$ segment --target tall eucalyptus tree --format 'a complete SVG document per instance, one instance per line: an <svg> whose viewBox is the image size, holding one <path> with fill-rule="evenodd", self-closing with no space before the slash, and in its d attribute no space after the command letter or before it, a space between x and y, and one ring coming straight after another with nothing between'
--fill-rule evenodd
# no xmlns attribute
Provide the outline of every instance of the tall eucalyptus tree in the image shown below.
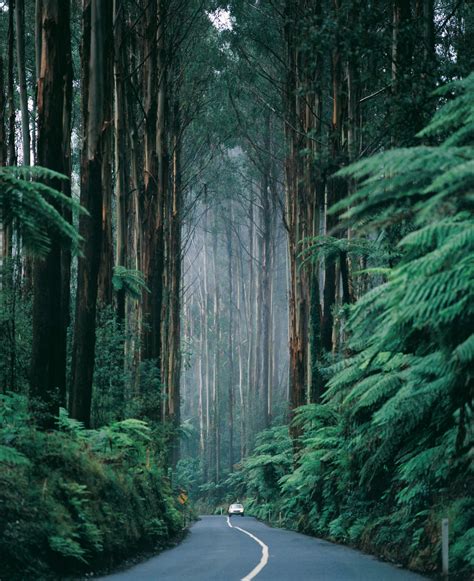
<svg viewBox="0 0 474 581"><path fill-rule="evenodd" d="M72 378L69 408L72 416L89 426L91 406L96 334L95 330L99 272L103 234L102 210L103 206L104 168L103 162L105 150L109 147L108 143L107 128L112 120L106 114L111 111L108 105L111 93L110 88L111 73L108 69L113 61L106 55L106 49L112 46L111 41L113 28L111 0L85 0L83 7L82 81L83 143L81 157L81 203L87 210L89 214L81 217L79 229L84 239L84 249L78 263L78 279L72 366Z"/></svg>
<svg viewBox="0 0 474 581"><path fill-rule="evenodd" d="M33 273L33 339L30 378L32 395L43 404L42 409L46 414L43 420L46 426L52 426L60 405L66 405L66 341L69 310L70 252L66 249L62 249L56 233L51 232L51 250L45 258L35 258ZM40 14L41 44L40 75L38 81L38 131L37 158L38 164L67 176L71 174L70 157L72 81L70 26L70 1L44 0ZM56 179L47 184L70 195L69 184Z"/></svg>

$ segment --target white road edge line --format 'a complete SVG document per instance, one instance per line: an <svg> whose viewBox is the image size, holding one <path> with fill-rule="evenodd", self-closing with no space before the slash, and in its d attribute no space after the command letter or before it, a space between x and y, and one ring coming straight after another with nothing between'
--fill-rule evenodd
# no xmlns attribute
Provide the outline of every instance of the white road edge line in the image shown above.
<svg viewBox="0 0 474 581"><path fill-rule="evenodd" d="M262 556L260 561L256 567L249 573L240 580L242 581L250 581L256 577L260 572L267 564L269 559L269 550L268 546L255 536L249 532L239 527L232 525L228 516L227 519L227 523L230 528L234 528L247 535L250 537L262 547Z"/></svg>

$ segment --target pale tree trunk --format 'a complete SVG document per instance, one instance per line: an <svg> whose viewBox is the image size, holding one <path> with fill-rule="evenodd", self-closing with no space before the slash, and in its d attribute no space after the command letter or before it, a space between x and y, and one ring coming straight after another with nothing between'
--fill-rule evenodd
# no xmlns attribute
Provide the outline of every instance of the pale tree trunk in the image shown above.
<svg viewBox="0 0 474 581"><path fill-rule="evenodd" d="M273 418L273 404L274 396L278 383L276 368L279 357L278 353L279 345L276 332L277 329L275 309L275 289L279 288L277 276L277 258L278 228L279 224L278 215L278 209L279 197L275 145L275 135L274 131L275 123L275 119L270 116L269 123L269 144L270 162L269 185L269 196L270 200L269 209L271 215L270 226L269 253L270 283L269 294L270 308L269 312L268 355L269 366L268 379L268 390L267 399L268 421L270 425Z"/></svg>
<svg viewBox="0 0 474 581"><path fill-rule="evenodd" d="M239 254L237 260L237 314L236 335L238 343L237 345L238 367L239 373L238 386L240 409L240 458L245 457L246 447L246 417L247 411L245 403L244 388L244 358L242 342L243 342L243 335L242 316L245 311L245 300L242 296L244 293L243 264L242 249L239 244Z"/></svg>
<svg viewBox="0 0 474 581"><path fill-rule="evenodd" d="M271 234L269 256L270 271L271 273L268 294L270 304L269 313L269 325L267 351L269 369L268 373L267 402L266 400L268 419L268 425L270 425L273 419L273 405L275 384L274 380L275 374L274 370L276 361L277 341L275 330L275 308L276 256L276 243L278 234L277 227L277 214L275 200L273 196L277 195L275 182L271 179L271 186L272 198L270 210L271 216L270 230Z"/></svg>
<svg viewBox="0 0 474 581"><path fill-rule="evenodd" d="M253 387L254 399L250 407L254 412L253 424L255 433L259 432L261 427L260 416L262 393L263 351L263 327L262 323L263 301L263 287L262 282L264 277L263 268L263 247L262 224L263 220L261 202L260 197L260 203L255 214L256 223L255 236L254 240L255 246L253 253L257 266L254 277L255 287L255 303L254 307L255 327L255 337L253 359L254 374L255 383Z"/></svg>
<svg viewBox="0 0 474 581"><path fill-rule="evenodd" d="M208 218L209 208L206 207L204 215L203 255L203 312L202 324L203 330L204 368L205 408L205 438L206 446L205 455L206 461L205 463L207 472L206 477L210 476L211 456L211 395L210 384L211 380L210 371L210 363L209 326L210 303L209 288L208 242Z"/></svg>
<svg viewBox="0 0 474 581"><path fill-rule="evenodd" d="M271 411L269 404L270 385L271 381L270 377L271 339L271 316L272 294L271 282L272 274L272 223L271 182L271 167L270 158L264 162L261 193L261 227L262 231L261 242L262 246L261 257L261 291L262 347L262 369L260 382L261 386L261 422L259 428L264 429L268 428L270 421ZM271 122L269 114L265 122L265 132L264 145L265 151L270 152L271 134Z"/></svg>
<svg viewBox="0 0 474 581"><path fill-rule="evenodd" d="M42 34L41 26L42 0L35 0L35 25L34 36L35 58L35 89L33 101L33 117L31 126L32 132L32 147L34 158L34 164L37 164L37 141L38 109L37 105L38 95L38 91L37 82L40 76L41 58Z"/></svg>
<svg viewBox="0 0 474 581"><path fill-rule="evenodd" d="M15 0L9 0L8 11L8 36L7 40L8 48L7 86L8 108L8 165L12 166L16 164L15 131L15 117L16 113L14 95L15 90L14 67L14 16Z"/></svg>
<svg viewBox="0 0 474 581"><path fill-rule="evenodd" d="M254 361L255 341L255 320L253 314L254 305L256 300L255 291L254 273L255 273L253 253L255 233L254 214L254 206L252 199L249 205L248 245L250 257L249 258L249 279L246 306L246 333L248 338L247 359L247 440L244 446L251 447L254 433L253 417L251 410L254 409L253 402L255 397L256 373Z"/></svg>
<svg viewBox="0 0 474 581"><path fill-rule="evenodd" d="M108 62L105 51L111 40L112 28L112 4L110 0L85 0L83 8L83 44L82 57L83 79L83 121L84 133L81 163L81 203L89 211L89 216L81 216L79 230L84 239L84 256L78 259L78 282L76 304L76 324L73 349L72 378L70 405L71 416L83 422L86 427L90 426L90 420L96 337L95 328L98 284L102 239L102 181L103 173L102 162L106 140L106 127L110 120L106 115L107 109L106 102L110 102L111 94L106 94L105 89L110 73L106 68Z"/></svg>
<svg viewBox="0 0 474 581"><path fill-rule="evenodd" d="M197 353L198 375L199 384L198 393L198 409L199 431L199 446L201 459L205 462L205 426L204 411L205 407L204 396L205 372L204 353L204 297L200 286L200 302L199 300L200 318L199 351ZM203 470L205 469L203 465Z"/></svg>
<svg viewBox="0 0 474 581"><path fill-rule="evenodd" d="M220 483L220 388L219 384L220 380L219 366L220 360L221 329L220 322L220 289L217 270L217 214L215 211L215 219L213 231L212 256L214 279L214 310L213 314L214 332L213 383L213 406L212 413L213 435L215 451L214 450L215 470L215 482Z"/></svg>
<svg viewBox="0 0 474 581"><path fill-rule="evenodd" d="M30 131L29 122L28 99L26 79L25 60L25 25L24 0L16 0L15 9L16 35L16 44L17 62L18 78L20 97L21 124L22 132L23 165L30 166Z"/></svg>
<svg viewBox="0 0 474 581"><path fill-rule="evenodd" d="M262 340L263 333L262 324L263 297L262 292L262 282L264 275L262 267L263 259L263 248L262 225L263 220L261 203L262 197L261 190L255 202L251 200L251 242L249 246L251 255L252 270L249 283L251 287L251 305L250 314L252 338L251 361L251 379L249 383L249 416L250 436L253 444L256 434L261 428L260 418L261 414L262 386L262 357L263 353Z"/></svg>
<svg viewBox="0 0 474 581"><path fill-rule="evenodd" d="M232 473L234 462L234 330L233 326L234 292L234 286L232 269L233 261L233 248L232 233L233 211L231 206L229 220L226 230L227 240L227 268L229 291L229 305L228 344L229 377L228 394L228 408L229 430L229 469Z"/></svg>

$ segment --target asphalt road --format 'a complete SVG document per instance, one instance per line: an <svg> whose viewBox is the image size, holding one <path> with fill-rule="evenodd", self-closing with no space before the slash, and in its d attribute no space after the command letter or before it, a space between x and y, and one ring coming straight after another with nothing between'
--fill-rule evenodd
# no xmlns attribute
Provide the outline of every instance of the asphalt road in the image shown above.
<svg viewBox="0 0 474 581"><path fill-rule="evenodd" d="M229 522L226 516L204 516L192 526L188 535L180 545L125 571L101 579L120 581L249 581L253 579L263 581L422 581L423 577L379 561L375 558L345 547L289 531L270 527L250 517L232 517Z"/></svg>

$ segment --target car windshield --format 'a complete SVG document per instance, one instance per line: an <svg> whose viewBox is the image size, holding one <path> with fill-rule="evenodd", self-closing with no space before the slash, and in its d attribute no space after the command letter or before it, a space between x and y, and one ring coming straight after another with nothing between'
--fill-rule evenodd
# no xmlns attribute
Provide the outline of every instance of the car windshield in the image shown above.
<svg viewBox="0 0 474 581"><path fill-rule="evenodd" d="M242 509L243 507L243 505L241 504L232 504L231 507L232 508Z"/></svg>

